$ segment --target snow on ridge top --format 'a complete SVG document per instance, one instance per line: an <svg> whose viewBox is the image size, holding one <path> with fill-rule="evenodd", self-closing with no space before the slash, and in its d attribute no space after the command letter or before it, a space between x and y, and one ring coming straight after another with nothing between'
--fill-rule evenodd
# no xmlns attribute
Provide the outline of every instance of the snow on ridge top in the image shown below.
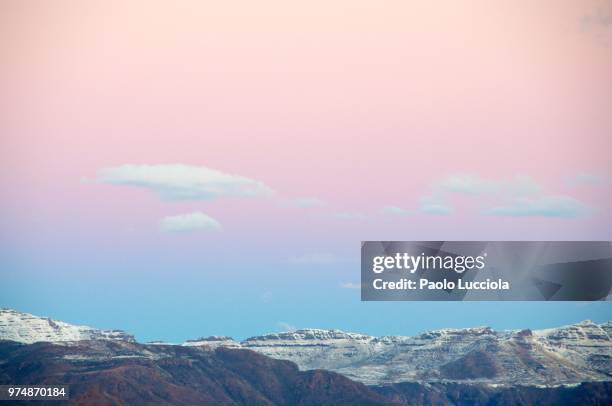
<svg viewBox="0 0 612 406"><path fill-rule="evenodd" d="M296 331L272 333L260 336L251 337L246 339L245 342L262 341L297 341L320 340L337 340L341 339L364 340L370 340L374 337L358 333L351 333L335 329L325 330L327 329L306 328L295 330Z"/></svg>
<svg viewBox="0 0 612 406"><path fill-rule="evenodd" d="M242 345L231 337L227 336L209 336L207 337L203 337L196 339L191 339L187 340L181 344L182 346L199 347L207 347L211 348L224 347L229 347L236 348Z"/></svg>
<svg viewBox="0 0 612 406"><path fill-rule="evenodd" d="M393 341L411 339L441 339L454 337L471 336L495 336L499 338L508 337L518 334L521 335L548 335L557 333L563 329L578 330L591 329L604 331L612 329L612 320L599 325L589 320L585 320L575 324L555 328L539 330L524 329L508 330L496 330L489 326L482 326L463 328L452 328L428 330L414 336L392 335L388 335L376 337L364 334L344 331L335 329L328 329L306 328L292 331L271 333L259 336L249 337L242 342L244 343L259 341L285 341L330 340L345 339L360 340Z"/></svg>
<svg viewBox="0 0 612 406"><path fill-rule="evenodd" d="M195 339L189 339L184 342L191 342L212 341L234 341L232 337L226 336L208 336L206 337L202 337Z"/></svg>
<svg viewBox="0 0 612 406"><path fill-rule="evenodd" d="M34 316L32 314L19 312L11 309L0 309L0 340L6 340L19 342L29 344L36 342L71 342L85 340L117 340L133 342L135 341L134 337L120 330L99 330L86 326L74 325L60 321L52 320L51 318Z"/></svg>
<svg viewBox="0 0 612 406"><path fill-rule="evenodd" d="M206 346L215 348L220 346L227 347L238 347L241 345L231 337L227 336L209 336L207 337L202 337L195 339L189 339L185 341L180 345L185 346Z"/></svg>
<svg viewBox="0 0 612 406"><path fill-rule="evenodd" d="M483 334L497 334L497 332L488 326L477 326L479 327L456 328L446 328L435 330L428 331L421 334L442 334L446 335L455 334L461 335L466 334L482 335Z"/></svg>
<svg viewBox="0 0 612 406"><path fill-rule="evenodd" d="M488 326L478 326L480 327L458 328L451 328L427 330L412 336L391 335L379 336L378 339L430 339L447 337L452 336L466 336L470 335L477 336L485 335L506 336L522 331L523 330L500 330L498 331Z"/></svg>
<svg viewBox="0 0 612 406"><path fill-rule="evenodd" d="M590 320L584 320L573 324L565 325L557 327L549 328L534 330L537 335L547 335L557 333L561 331L565 331L572 330L576 331L581 330L604 329L608 328L612 325L612 321L608 321L601 324L597 324Z"/></svg>
<svg viewBox="0 0 612 406"><path fill-rule="evenodd" d="M607 346L611 338L610 322L599 325L588 320L576 324L554 328L540 330L534 331L535 335L551 342L567 345L580 345L587 342L592 343L603 343Z"/></svg>

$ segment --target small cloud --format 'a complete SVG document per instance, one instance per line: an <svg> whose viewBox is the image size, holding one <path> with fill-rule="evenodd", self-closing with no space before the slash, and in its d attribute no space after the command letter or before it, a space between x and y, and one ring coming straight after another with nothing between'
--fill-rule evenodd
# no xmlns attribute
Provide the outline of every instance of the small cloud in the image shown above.
<svg viewBox="0 0 612 406"><path fill-rule="evenodd" d="M474 174L464 173L462 174L451 174L441 181L437 183L434 187L438 192L455 193L469 195L500 194L505 194L515 196L521 196L536 193L542 188L529 176L519 175L509 179L497 181L483 179Z"/></svg>
<svg viewBox="0 0 612 406"><path fill-rule="evenodd" d="M542 196L542 187L529 176L521 175L498 180L485 179L475 174L465 173L454 173L433 184L431 194L421 198L420 212L430 214L445 215L453 212L452 199L454 195L461 194L470 197L482 207L490 207L493 201L505 202L484 212L485 214L502 216L575 217L593 212L594 210L585 204L569 196ZM598 185L608 181L604 176L582 173L567 181L568 184L577 185Z"/></svg>
<svg viewBox="0 0 612 406"><path fill-rule="evenodd" d="M447 215L453 213L454 209L451 203L453 195L463 195L471 197L475 199L488 199L501 196L507 199L513 199L533 195L539 192L541 188L530 176L518 175L513 177L500 180L495 180L485 179L476 174L468 173L455 173L447 176L439 181L432 184L432 190L430 195L422 197L419 211L423 213L435 215Z"/></svg>
<svg viewBox="0 0 612 406"><path fill-rule="evenodd" d="M435 187L444 191L452 193L458 193L472 195L480 194L490 192L494 185L472 174L451 174L438 183Z"/></svg>
<svg viewBox="0 0 612 406"><path fill-rule="evenodd" d="M424 213L428 214L437 215L447 215L453 212L453 208L449 205L440 199L429 196L424 196L426 197L421 198L421 204L419 210Z"/></svg>
<svg viewBox="0 0 612 406"><path fill-rule="evenodd" d="M297 207L303 208L320 207L325 205L324 201L315 197L299 197L301 198L296 198L291 201L292 204Z"/></svg>
<svg viewBox="0 0 612 406"><path fill-rule="evenodd" d="M277 324L278 329L282 331L283 332L293 332L297 330L296 326L290 324L282 321L279 321Z"/></svg>
<svg viewBox="0 0 612 406"><path fill-rule="evenodd" d="M311 254L289 258L288 262L292 264L328 264L342 262L341 258L335 255L327 253L313 253Z"/></svg>
<svg viewBox="0 0 612 406"><path fill-rule="evenodd" d="M350 282L340 283L340 287L344 289L361 289L361 284Z"/></svg>
<svg viewBox="0 0 612 406"><path fill-rule="evenodd" d="M516 199L509 205L492 208L487 213L492 215L501 216L523 217L524 216L549 217L568 218L577 217L588 213L592 211L590 207L583 203L569 196L547 196L535 199L520 198Z"/></svg>
<svg viewBox="0 0 612 406"><path fill-rule="evenodd" d="M385 214L399 216L404 216L413 214L413 212L396 206L387 206L383 207L382 212Z"/></svg>
<svg viewBox="0 0 612 406"><path fill-rule="evenodd" d="M272 190L262 182L241 176L228 174L202 166L192 166L180 164L145 165L133 165L129 164L116 167L104 168L97 172L97 182L147 189L157 194L161 199L172 201L197 200L212 200L224 197L264 197L273 194Z"/></svg>
<svg viewBox="0 0 612 406"><path fill-rule="evenodd" d="M574 187L581 186L601 186L607 183L608 181L605 176L591 173L581 172L572 177L567 180L567 184Z"/></svg>
<svg viewBox="0 0 612 406"><path fill-rule="evenodd" d="M167 233L177 233L201 231L217 231L221 230L221 224L214 219L201 212L194 212L192 213L165 217L160 222L160 230Z"/></svg>

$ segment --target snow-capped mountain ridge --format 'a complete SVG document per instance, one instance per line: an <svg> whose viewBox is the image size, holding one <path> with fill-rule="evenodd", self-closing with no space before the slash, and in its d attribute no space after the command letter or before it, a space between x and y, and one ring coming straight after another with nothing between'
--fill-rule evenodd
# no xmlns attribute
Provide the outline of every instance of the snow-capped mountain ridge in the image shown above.
<svg viewBox="0 0 612 406"><path fill-rule="evenodd" d="M612 343L610 335L610 322L599 325L587 320L578 324L543 330L518 330L496 331L489 327L480 327L461 329L443 329L425 332L415 336L389 336L377 337L334 330L305 329L287 333L275 333L249 338L240 343L241 347L257 351L274 358L292 360L302 369L326 369L335 371L367 384L413 381L429 382L436 381L465 381L498 384L552 385L559 384L571 384L587 380L606 381L612 377Z"/></svg>
<svg viewBox="0 0 612 406"><path fill-rule="evenodd" d="M271 341L285 340L290 341L323 340L340 340L344 339L363 340L371 340L373 337L363 334L346 332L335 329L327 330L323 329L307 328L286 332L272 333L264 335L247 338L244 342Z"/></svg>
<svg viewBox="0 0 612 406"><path fill-rule="evenodd" d="M74 342L84 340L108 340L135 341L134 337L121 330L100 330L85 326L74 325L60 321L53 320L49 318L35 316L31 314L19 312L11 309L2 308L0 311L0 340L7 340L20 342L29 344L36 342Z"/></svg>
<svg viewBox="0 0 612 406"><path fill-rule="evenodd" d="M273 358L294 361L302 370L325 369L337 372L367 384L380 384L400 382L455 382L482 383L490 385L565 385L588 381L612 381L612 322L599 325L587 320L576 324L549 329L496 331L489 327L478 327L462 329L443 329L424 332L415 336L386 336L378 337L332 329L303 329L251 337L241 342L226 336L213 336L189 340L180 345L194 347L209 351L222 347L250 349ZM57 321L3 308L0 312L0 339L29 343L40 341L57 342L70 345L81 340L111 340L134 341L133 337L121 331L104 331ZM148 345L175 345L161 342Z"/></svg>

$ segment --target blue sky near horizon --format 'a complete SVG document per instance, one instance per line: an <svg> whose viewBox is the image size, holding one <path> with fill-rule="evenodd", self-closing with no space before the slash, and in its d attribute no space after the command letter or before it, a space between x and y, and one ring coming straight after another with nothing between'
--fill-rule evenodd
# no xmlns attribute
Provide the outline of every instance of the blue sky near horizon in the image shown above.
<svg viewBox="0 0 612 406"><path fill-rule="evenodd" d="M294 328L321 328L360 332L372 335L412 335L430 329L471 327L487 325L496 329L549 328L590 319L598 323L611 320L612 303L603 301L591 302L361 302L359 289L341 287L343 279L333 270L339 267L354 275L359 275L358 263L319 265L315 276L311 266L282 263L283 267L292 274L281 278L254 265L234 277L226 275L234 268L218 267L219 275L186 268L171 272L165 264L136 273L119 270L112 272L93 266L80 273L69 267L45 273L23 271L4 274L0 292L0 305L77 324L84 324L99 328L120 328L133 334L141 341L161 340L173 342L210 335L228 335L237 339Z"/></svg>

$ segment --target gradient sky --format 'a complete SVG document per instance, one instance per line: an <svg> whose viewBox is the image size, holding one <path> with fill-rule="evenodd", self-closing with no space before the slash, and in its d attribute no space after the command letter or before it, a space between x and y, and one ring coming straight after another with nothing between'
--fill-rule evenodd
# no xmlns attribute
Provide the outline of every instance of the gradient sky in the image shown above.
<svg viewBox="0 0 612 406"><path fill-rule="evenodd" d="M358 295L360 240L612 240L612 1L603 1L281 1L51 1L6 1L0 3L0 305L72 322L129 330L142 340L159 339L178 341L212 333L242 337L295 327L339 328L373 334L412 334L431 328L489 325L498 328L547 327L589 318L600 322L612 318L610 303L361 303Z"/></svg>

